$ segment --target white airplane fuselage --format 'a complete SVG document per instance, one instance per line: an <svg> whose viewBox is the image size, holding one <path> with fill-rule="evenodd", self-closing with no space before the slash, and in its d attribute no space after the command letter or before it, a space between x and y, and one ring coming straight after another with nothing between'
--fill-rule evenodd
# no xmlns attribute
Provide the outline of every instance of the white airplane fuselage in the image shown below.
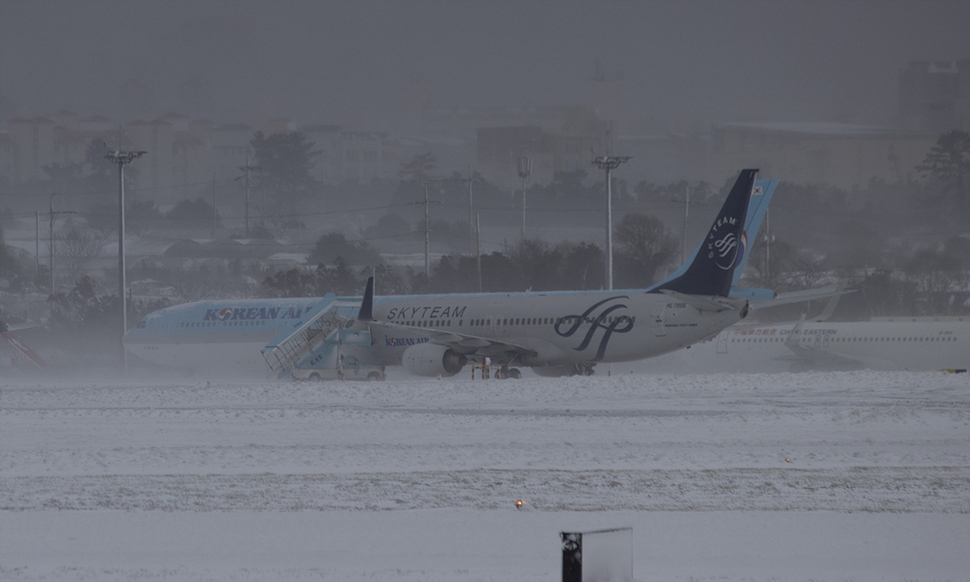
<svg viewBox="0 0 970 582"><path fill-rule="evenodd" d="M944 321L805 322L799 326L793 322L769 325L737 325L720 332L716 337L676 353L694 370L733 372L783 372L787 371L866 368L880 370L908 370L912 371L970 369L970 320Z"/></svg>
<svg viewBox="0 0 970 582"><path fill-rule="evenodd" d="M137 355L150 360L198 370L228 365L236 371L263 358L276 373L336 366L351 356L363 364L381 366L404 364L411 372L422 376L451 375L476 358L491 358L507 376L519 374L509 366L527 366L546 374L590 373L593 364L636 360L663 354L708 338L747 315L748 299L729 296L736 270L744 260L746 244L745 223L757 219L748 212L758 169L742 169L703 241L683 267L650 290L621 291L470 294L375 297L373 277L369 278L361 300L339 300L331 295L320 299L204 302L160 310L146 317L125 337L125 345Z"/></svg>
<svg viewBox="0 0 970 582"><path fill-rule="evenodd" d="M747 303L743 300L732 300L736 308L702 313L698 309L663 294L618 291L581 294L548 294L534 293L517 295L453 296L412 300L388 298L375 306L375 320L406 326L379 331L374 342L382 352L382 363L400 362L405 348L422 339L421 334L409 332L408 327L446 331L492 340L499 340L525 347L533 353L517 357L515 363L535 367L638 360L669 352L711 336L724 327L740 320Z"/></svg>
<svg viewBox="0 0 970 582"><path fill-rule="evenodd" d="M703 312L666 294L633 291L577 293L481 294L375 298L374 321L394 325L372 326L370 346L347 346L345 350L367 364L400 365L405 351L412 346L435 342L426 332L452 333L522 346L531 353L516 357L514 364L536 367L554 367L591 363L632 361L669 352L709 337L741 319L748 302L741 299L720 299L735 308ZM126 335L125 344L131 353L155 363L196 371L210 370L265 375L267 367L259 351L274 338L302 321L299 314L308 312L324 299L204 301L159 310Z"/></svg>

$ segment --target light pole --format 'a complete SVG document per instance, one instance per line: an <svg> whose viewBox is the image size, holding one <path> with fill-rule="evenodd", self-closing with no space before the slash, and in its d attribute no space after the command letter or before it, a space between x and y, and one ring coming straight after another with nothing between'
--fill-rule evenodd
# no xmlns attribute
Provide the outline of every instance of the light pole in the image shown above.
<svg viewBox="0 0 970 582"><path fill-rule="evenodd" d="M61 211L55 212L53 208L53 199L56 193L51 193L49 201L50 208L49 213L49 219L50 223L49 230L50 235L49 246L50 268L49 278L50 294L53 297L55 288L54 269L55 243L54 226L56 216L62 214L74 214L74 211ZM38 239L36 243L37 253L39 256L39 213L36 218L38 222L37 226L37 237Z"/></svg>
<svg viewBox="0 0 970 582"><path fill-rule="evenodd" d="M257 171L261 169L259 166L253 166L249 164L248 153L247 149L245 160L245 166L238 168L244 172L244 176L235 179L245 179L245 201L244 210L245 232L245 238L249 240L250 236L249 206L250 204L250 187L251 183L250 174L250 170Z"/></svg>
<svg viewBox="0 0 970 582"><path fill-rule="evenodd" d="M621 164L629 160L631 156L612 156L608 155L596 157L592 162L592 164L605 171L606 189L606 282L608 291L613 289L613 263L612 240L612 207L611 184L611 172Z"/></svg>
<svg viewBox="0 0 970 582"><path fill-rule="evenodd" d="M432 201L429 197L429 182L424 182L424 203L412 202L408 205L413 205L424 204L424 220L425 224L424 231L424 244L425 266L425 272L426 276L430 281L430 206L442 204L436 200Z"/></svg>
<svg viewBox="0 0 970 582"><path fill-rule="evenodd" d="M145 151L125 151L118 150L105 152L105 158L110 162L119 166L119 224L118 247L119 283L119 294L121 317L121 323L119 343L122 371L127 373L127 359L123 339L127 329L127 298L126 287L125 244L125 216L124 193L124 166L131 163L135 159L146 153Z"/></svg>
<svg viewBox="0 0 970 582"><path fill-rule="evenodd" d="M531 174L532 168L532 161L529 157L519 157L517 166L518 174L522 181L522 190L523 194L522 201L522 214L521 239L525 241L526 235L526 203L527 181Z"/></svg>
<svg viewBox="0 0 970 582"><path fill-rule="evenodd" d="M54 233L53 229L54 225L54 218L55 216L53 206L53 199L56 193L51 193L49 201L49 216L50 224L49 228L50 236L49 246L50 264L50 295L54 296Z"/></svg>

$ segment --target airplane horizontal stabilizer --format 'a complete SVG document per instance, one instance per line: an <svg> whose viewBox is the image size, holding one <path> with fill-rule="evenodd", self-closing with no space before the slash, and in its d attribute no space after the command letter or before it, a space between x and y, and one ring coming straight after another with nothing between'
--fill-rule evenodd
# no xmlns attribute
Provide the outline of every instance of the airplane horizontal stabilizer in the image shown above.
<svg viewBox="0 0 970 582"><path fill-rule="evenodd" d="M659 292L673 297L679 301L682 301L701 311L710 311L719 312L737 308L737 305L733 305L726 301L722 302L713 297L709 299L694 295L690 295L681 293L667 289L663 289Z"/></svg>
<svg viewBox="0 0 970 582"><path fill-rule="evenodd" d="M771 299L752 301L751 308L758 310L783 305L840 296L846 294L855 292L852 290L845 290L843 285L832 285L820 288L781 293Z"/></svg>

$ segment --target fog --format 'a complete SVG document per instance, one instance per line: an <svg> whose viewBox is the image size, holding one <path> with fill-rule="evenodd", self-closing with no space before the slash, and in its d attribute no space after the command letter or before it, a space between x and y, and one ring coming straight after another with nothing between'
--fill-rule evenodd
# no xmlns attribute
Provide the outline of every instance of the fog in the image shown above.
<svg viewBox="0 0 970 582"><path fill-rule="evenodd" d="M83 2L7 2L0 3L0 117L45 115L63 108L122 121L174 111L224 122L286 117L301 123L335 123L356 129L388 131L400 127L404 110L404 87L410 79L427 83L430 104L440 107L508 107L582 103L598 58L605 77L626 79L631 112L636 118L693 121L795 120L888 123L896 113L898 70L911 60L965 58L970 50L970 4L961 1L839 2L376 2L125 2L106 0ZM119 98L120 87L134 79L150 89L136 104Z"/></svg>

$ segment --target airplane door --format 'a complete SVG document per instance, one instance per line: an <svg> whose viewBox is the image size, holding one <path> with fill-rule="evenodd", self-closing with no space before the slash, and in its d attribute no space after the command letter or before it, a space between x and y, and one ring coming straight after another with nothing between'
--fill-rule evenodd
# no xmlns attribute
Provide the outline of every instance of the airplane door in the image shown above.
<svg viewBox="0 0 970 582"><path fill-rule="evenodd" d="M494 335L496 331L497 322L497 318L493 316L486 316L486 333L489 335Z"/></svg>
<svg viewBox="0 0 970 582"><path fill-rule="evenodd" d="M716 353L727 353L728 349L728 338L731 333L730 330L722 333L718 334L717 339Z"/></svg>
<svg viewBox="0 0 970 582"><path fill-rule="evenodd" d="M654 328L655 326L655 335L658 337L662 337L666 335L664 321L664 314L666 307L666 303L661 303L656 308L654 313L655 317Z"/></svg>

